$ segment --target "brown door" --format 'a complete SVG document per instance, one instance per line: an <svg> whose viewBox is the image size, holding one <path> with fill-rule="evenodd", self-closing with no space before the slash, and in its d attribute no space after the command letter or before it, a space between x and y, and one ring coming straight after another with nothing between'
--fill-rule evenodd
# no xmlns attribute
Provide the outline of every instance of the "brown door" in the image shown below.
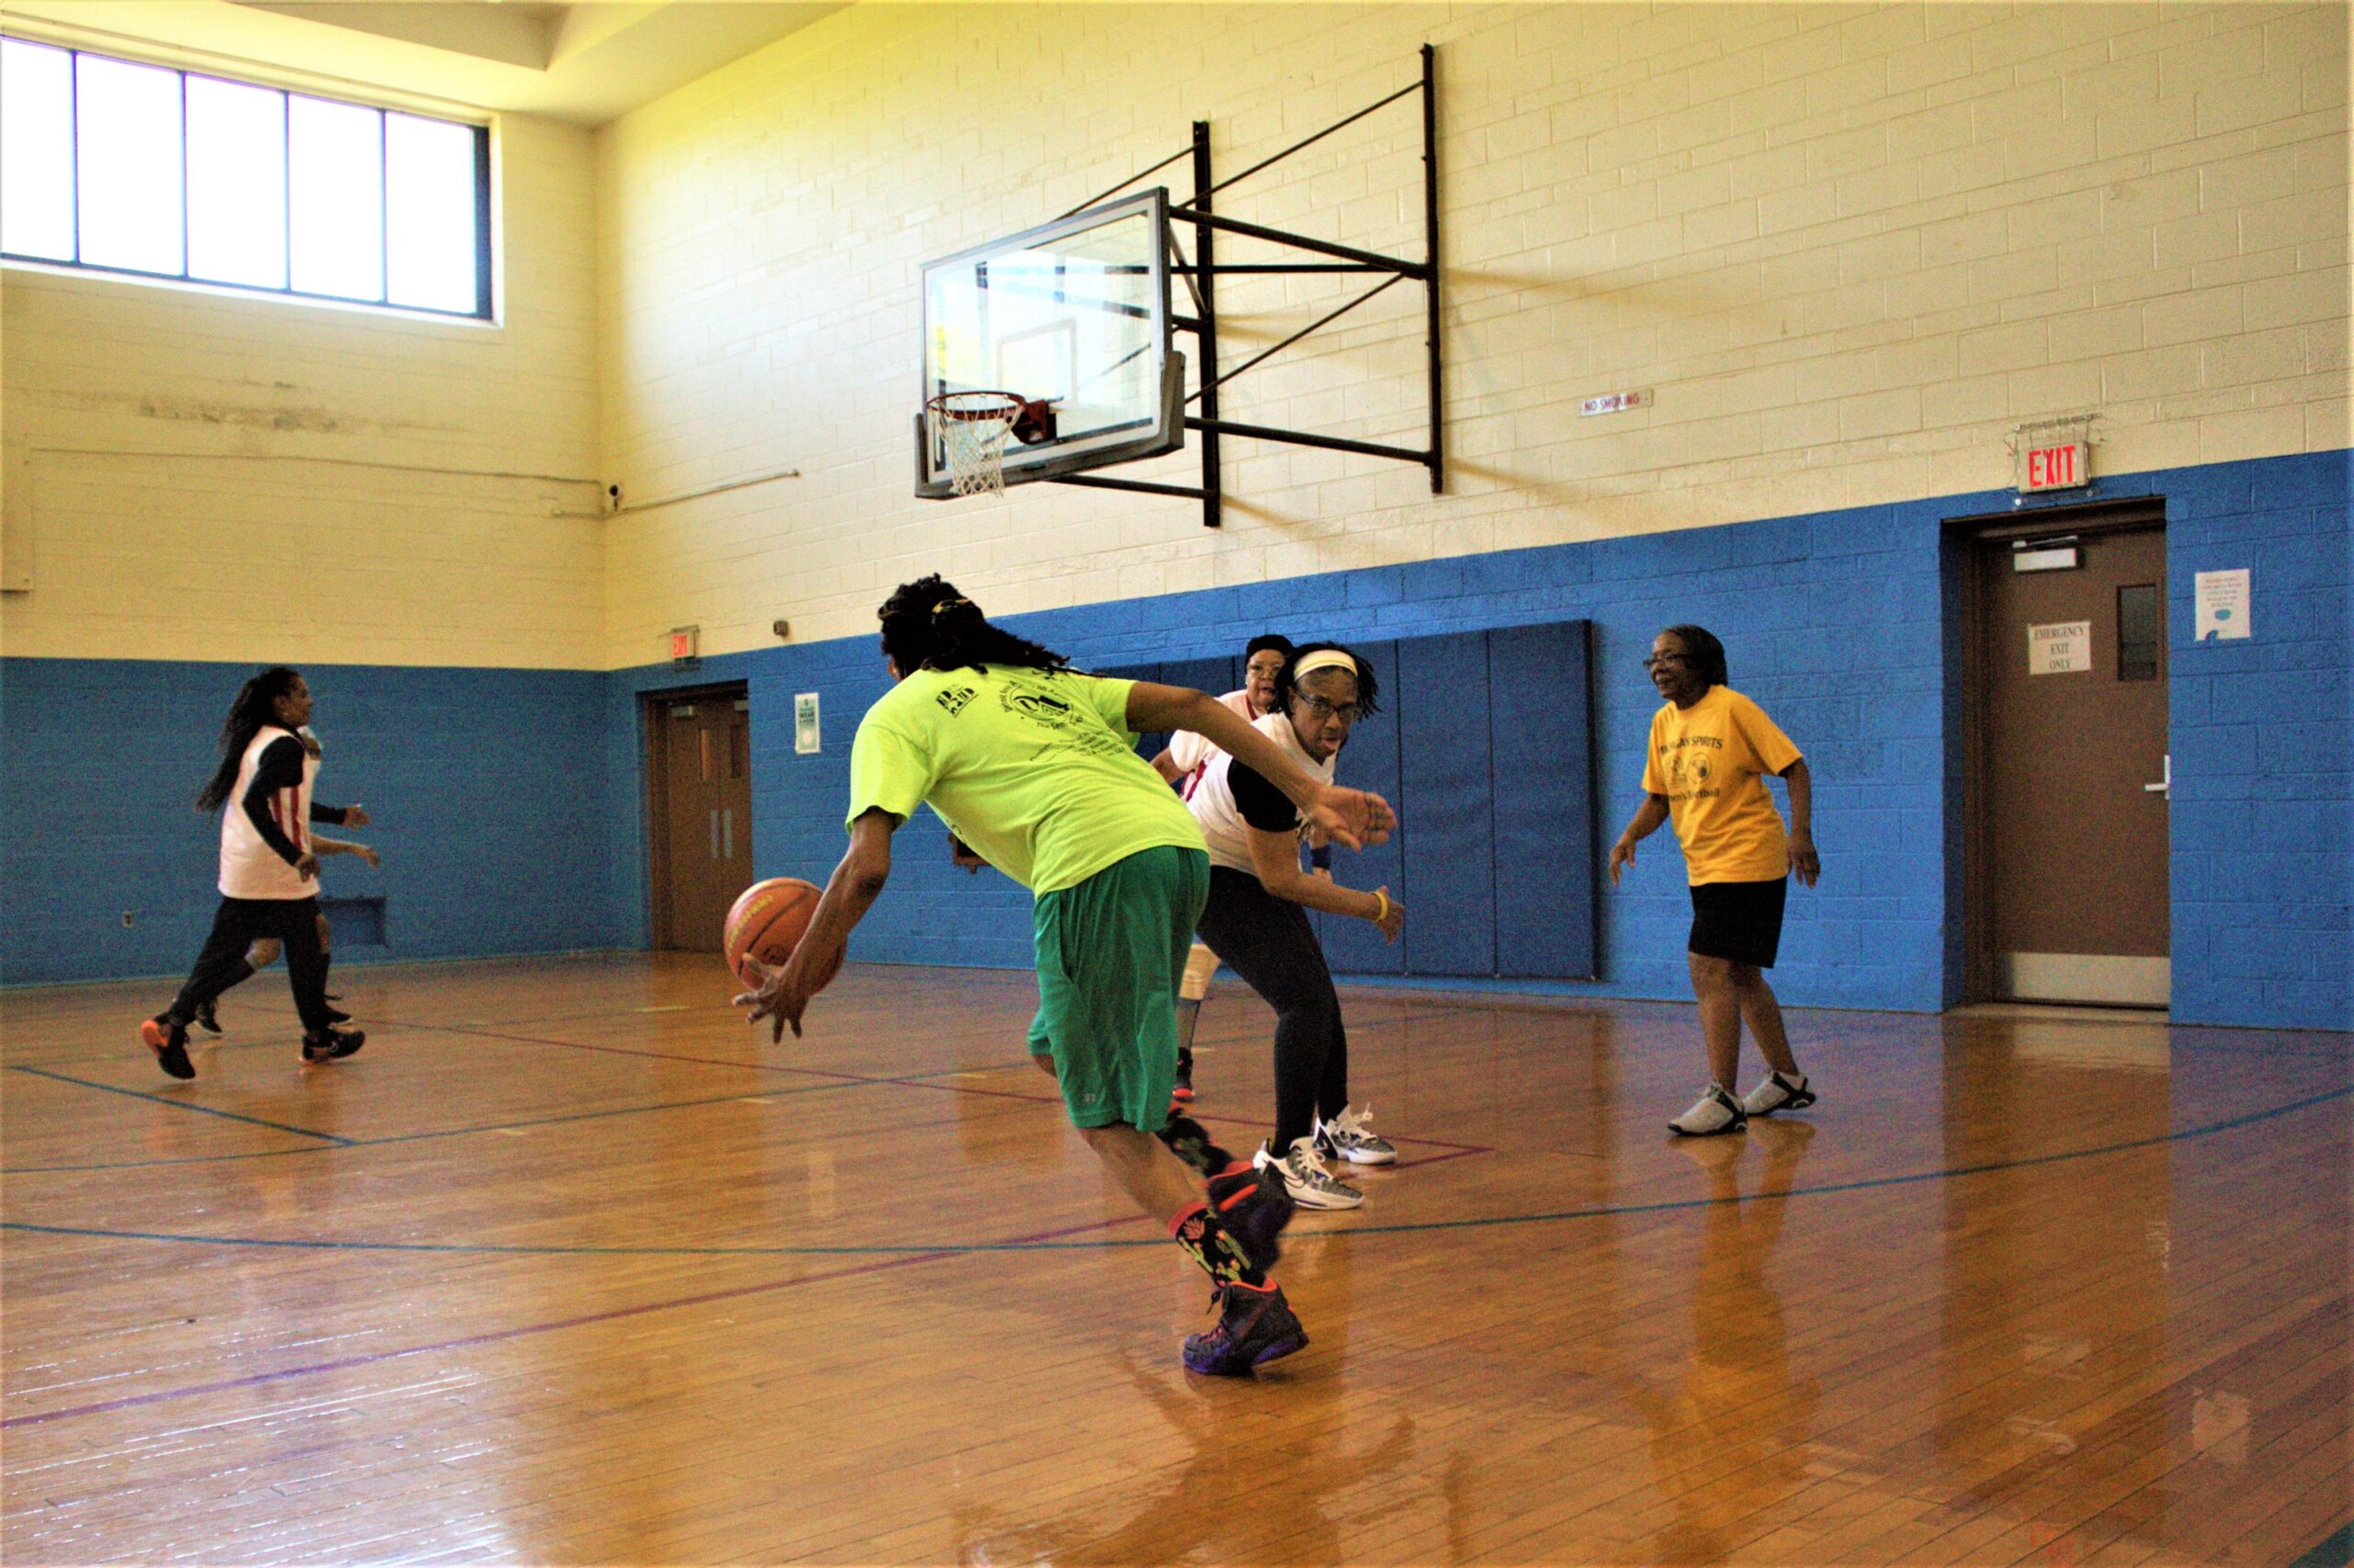
<svg viewBox="0 0 2354 1568"><path fill-rule="evenodd" d="M751 880L748 702L733 692L658 695L649 705L649 820L652 830L651 877L656 947L694 951L717 951L726 910Z"/></svg>
<svg viewBox="0 0 2354 1568"><path fill-rule="evenodd" d="M1978 924L1986 958L1982 971L1995 998L2163 1007L2169 985L2168 718L2164 531L2157 526L2081 532L2072 537L2021 537L2016 528L1978 541L1981 722L1978 837L1987 908Z"/></svg>

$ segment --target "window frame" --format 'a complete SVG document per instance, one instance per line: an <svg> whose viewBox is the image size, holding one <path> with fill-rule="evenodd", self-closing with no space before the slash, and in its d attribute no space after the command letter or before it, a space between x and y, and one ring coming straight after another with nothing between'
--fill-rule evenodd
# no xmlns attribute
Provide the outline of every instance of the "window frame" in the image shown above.
<svg viewBox="0 0 2354 1568"><path fill-rule="evenodd" d="M68 183L74 254L71 259L0 250L0 260L8 264L168 283L398 313L429 320L495 323L496 291L492 227L494 212L490 125L485 122L329 94L272 82L90 49L9 31L4 37L9 43L59 51L68 57ZM175 273L83 260L79 61L83 58L172 72L176 76L180 113L179 269ZM190 272L188 84L191 78L275 92L281 96L281 166L284 170L286 285L277 286L202 277ZM297 97L371 111L377 116L377 175L379 215L379 293L371 299L293 287L294 210L292 138L292 101ZM467 311L398 302L390 299L390 145L387 117L394 114L465 128L472 143L474 305Z"/></svg>

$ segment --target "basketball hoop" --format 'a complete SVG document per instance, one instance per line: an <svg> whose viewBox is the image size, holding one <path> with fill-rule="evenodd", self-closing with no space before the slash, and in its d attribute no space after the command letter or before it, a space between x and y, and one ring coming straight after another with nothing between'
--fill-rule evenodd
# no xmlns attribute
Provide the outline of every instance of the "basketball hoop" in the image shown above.
<svg viewBox="0 0 2354 1568"><path fill-rule="evenodd" d="M1002 459L1008 438L1027 407L1025 400L1009 392L991 390L948 392L927 400L935 439L943 444L955 495L1003 493Z"/></svg>

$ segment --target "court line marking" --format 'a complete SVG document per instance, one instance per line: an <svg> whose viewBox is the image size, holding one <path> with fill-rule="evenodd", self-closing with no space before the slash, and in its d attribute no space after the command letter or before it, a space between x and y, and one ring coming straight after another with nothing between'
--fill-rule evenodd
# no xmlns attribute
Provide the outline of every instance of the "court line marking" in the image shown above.
<svg viewBox="0 0 2354 1568"><path fill-rule="evenodd" d="M445 1351L469 1348L568 1329L885 1271L959 1255L956 1248L911 1253L811 1275L715 1290L559 1319L482 1332L445 1340L257 1373L201 1385L165 1390L0 1419L0 1429L108 1412L186 1397L232 1391L321 1372L340 1371ZM1039 1233L1014 1241L1032 1244L1127 1221L1094 1222Z"/></svg>
<svg viewBox="0 0 2354 1568"><path fill-rule="evenodd" d="M574 1112L489 1124L363 1138L334 1138L330 1145L154 1160L0 1169L0 1178L48 1173L72 1173L232 1161L329 1152L332 1147L365 1149L444 1139L514 1131L537 1127L744 1102L745 1096L721 1095L684 1100L635 1105L594 1111ZM825 1083L769 1090L770 1099L863 1086L854 1083ZM62 1076L27 1066L11 1070L39 1073L43 1076ZM185 1102L170 1102L198 1109L209 1108ZM84 1086L107 1088L111 1086L90 1084ZM116 1090L135 1097L139 1091ZM311 1134L323 1139L331 1135Z"/></svg>
<svg viewBox="0 0 2354 1568"><path fill-rule="evenodd" d="M351 1146L355 1139L227 1110L194 1101L105 1084L30 1065L16 1065L9 1070L99 1091L132 1097L190 1111L318 1139L331 1146Z"/></svg>
<svg viewBox="0 0 2354 1568"><path fill-rule="evenodd" d="M2197 1139L2253 1126L2354 1096L2354 1086L2347 1086L2275 1107L2178 1131L2084 1149L1887 1176L1765 1192L1515 1214L1286 1231L1288 1243L1361 1235L1420 1234L1693 1211L1758 1202L1834 1195L1914 1185L2074 1161ZM1159 1239L1080 1242L1025 1238L978 1243L750 1246L668 1246L381 1242L211 1235L0 1221L0 1231L94 1238L289 1250L474 1255L811 1256L978 1255L1031 1251L1100 1250L1161 1245ZM1076 1227L1094 1230L1130 1222L1125 1217Z"/></svg>

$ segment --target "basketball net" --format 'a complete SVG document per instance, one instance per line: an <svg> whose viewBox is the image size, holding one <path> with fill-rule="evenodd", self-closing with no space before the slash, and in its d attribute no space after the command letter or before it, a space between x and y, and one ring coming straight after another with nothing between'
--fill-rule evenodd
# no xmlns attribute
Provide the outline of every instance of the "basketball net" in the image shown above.
<svg viewBox="0 0 2354 1568"><path fill-rule="evenodd" d="M929 400L927 407L936 436L944 446L952 489L957 496L1003 493L1002 459L1013 420L1023 406L1019 398L1003 392L980 391L944 394Z"/></svg>

